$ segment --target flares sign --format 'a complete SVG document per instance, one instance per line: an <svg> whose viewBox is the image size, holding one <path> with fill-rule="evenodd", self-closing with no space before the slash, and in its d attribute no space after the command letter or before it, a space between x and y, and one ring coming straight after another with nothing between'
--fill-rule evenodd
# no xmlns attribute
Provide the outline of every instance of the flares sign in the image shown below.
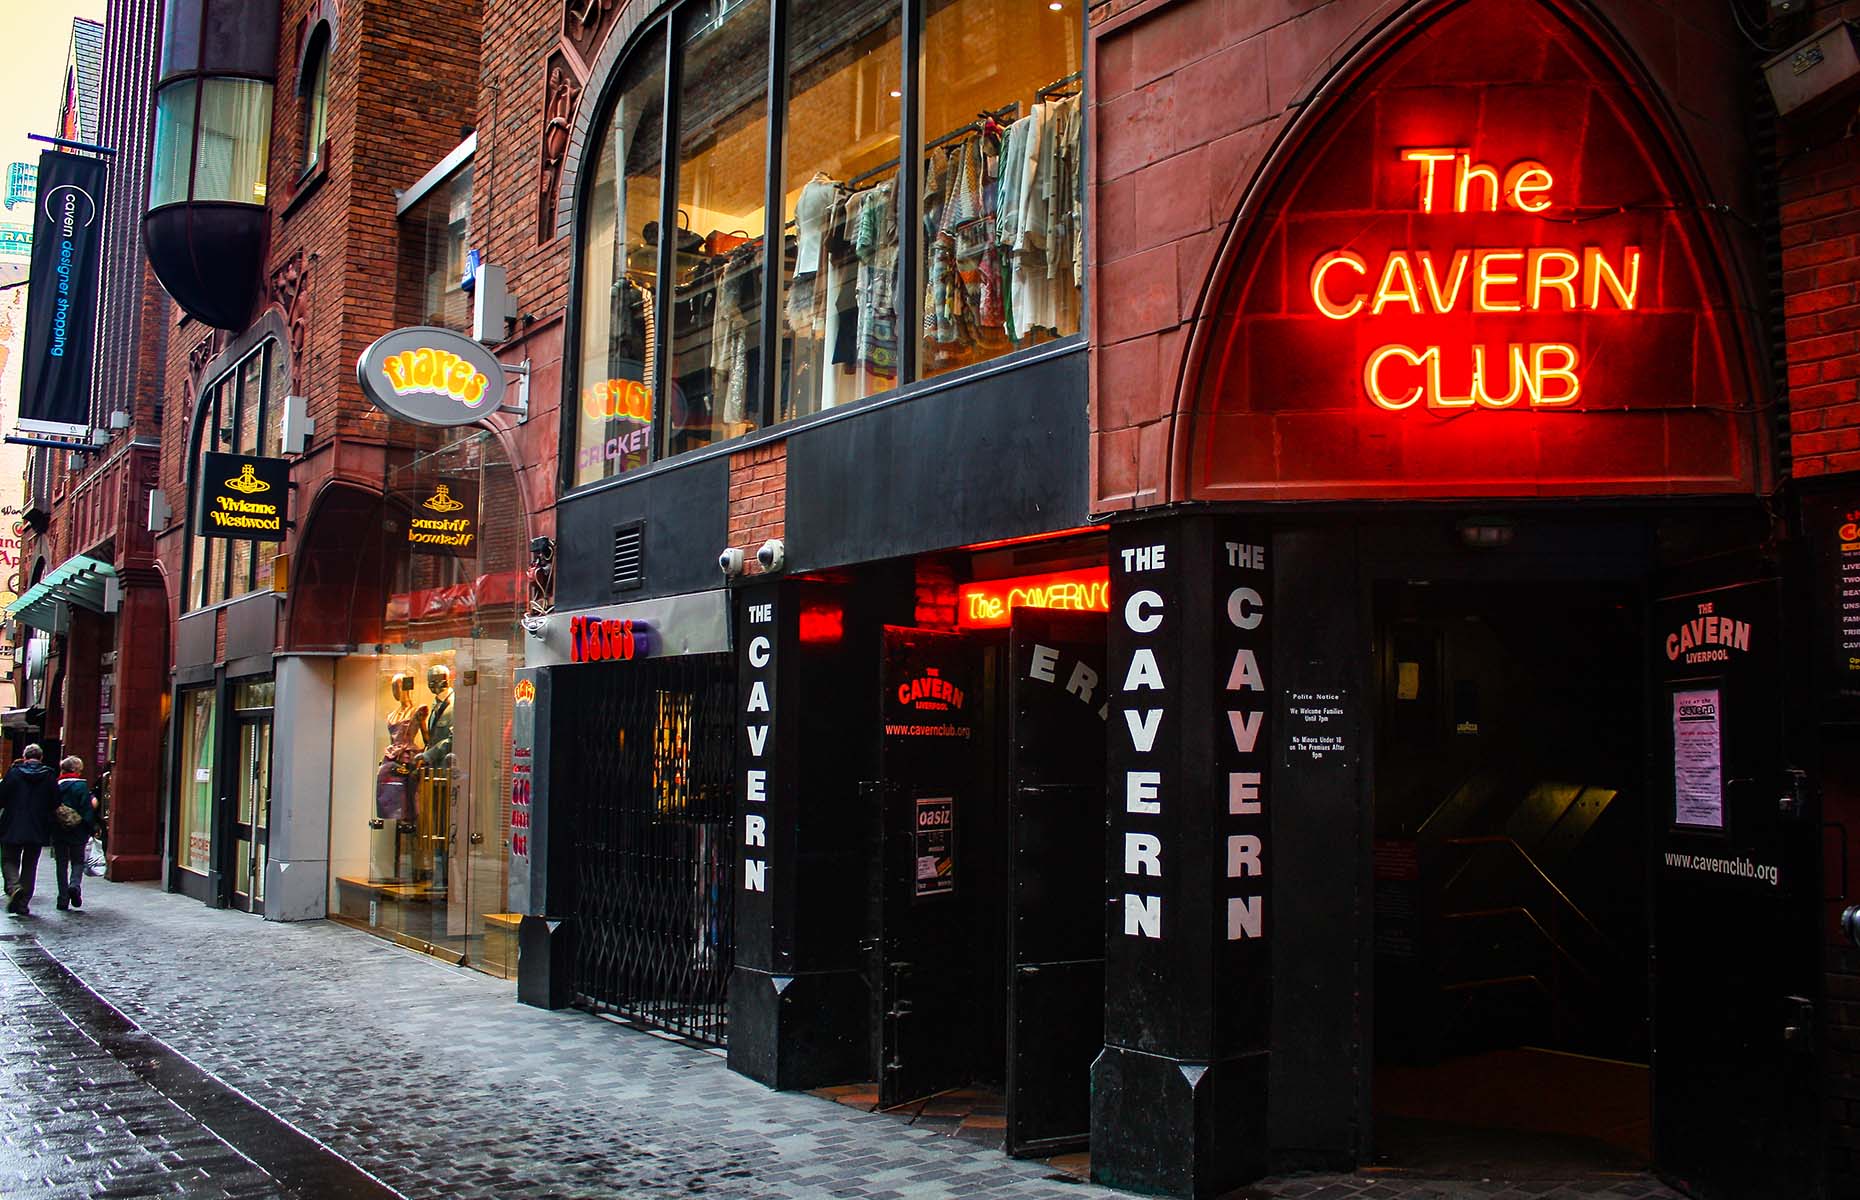
<svg viewBox="0 0 1860 1200"><path fill-rule="evenodd" d="M1461 248L1442 255L1423 249L1391 249L1376 267L1350 249L1329 250L1314 262L1307 278L1311 302L1322 315L1338 322L1397 310L1416 317L1614 309L1632 313L1638 306L1642 259L1640 247L1561 246ZM1430 410L1515 407L1552 408L1574 405L1582 394L1582 358L1576 345L1562 341L1513 342L1457 348L1446 345L1389 343L1372 350L1362 368L1362 387L1371 403L1387 411L1404 411L1422 402ZM1545 164L1527 158L1501 171L1454 147L1401 150L1399 157L1416 168L1418 207L1423 214L1497 213L1502 207L1524 214L1539 214L1551 206L1555 177ZM1443 361L1455 353L1466 360L1448 367L1449 376L1470 380L1463 389L1443 384Z"/></svg>

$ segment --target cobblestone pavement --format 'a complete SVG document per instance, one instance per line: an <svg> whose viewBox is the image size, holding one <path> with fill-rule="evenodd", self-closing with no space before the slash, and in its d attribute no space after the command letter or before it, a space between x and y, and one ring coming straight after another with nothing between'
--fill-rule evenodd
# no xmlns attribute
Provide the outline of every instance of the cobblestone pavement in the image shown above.
<svg viewBox="0 0 1860 1200"><path fill-rule="evenodd" d="M0 924L0 1162L0 1195L11 1197L450 1197L466 1200L680 1196L926 1200L988 1196L1109 1200L1122 1194L1073 1181L1054 1165L1013 1160L986 1146L802 1094L772 1092L729 1072L719 1057L576 1012L544 1012L516 1004L511 984L444 965L335 924L270 924L143 886L90 882L82 912L44 911ZM1449 1183L1365 1173L1277 1179L1236 1194L1254 1200L1497 1200L1673 1196L1640 1176L1553 1183L1473 1180Z"/></svg>

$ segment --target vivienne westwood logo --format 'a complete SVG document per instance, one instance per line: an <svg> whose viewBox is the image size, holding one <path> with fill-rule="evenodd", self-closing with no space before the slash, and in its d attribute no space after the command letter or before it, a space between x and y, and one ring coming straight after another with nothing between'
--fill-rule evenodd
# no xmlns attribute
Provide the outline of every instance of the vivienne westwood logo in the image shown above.
<svg viewBox="0 0 1860 1200"><path fill-rule="evenodd" d="M463 503L451 496L448 484L442 483L436 485L435 494L423 502L423 507L436 512L456 512L464 507Z"/></svg>
<svg viewBox="0 0 1860 1200"><path fill-rule="evenodd" d="M270 483L255 477L255 465L248 463L243 465L241 472L237 477L226 481L225 487L250 495L270 490Z"/></svg>

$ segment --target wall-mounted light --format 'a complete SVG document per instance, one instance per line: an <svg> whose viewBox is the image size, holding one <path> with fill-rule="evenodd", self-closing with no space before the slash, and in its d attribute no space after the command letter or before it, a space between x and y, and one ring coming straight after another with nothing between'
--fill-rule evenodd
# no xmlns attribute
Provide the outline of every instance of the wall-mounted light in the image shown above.
<svg viewBox="0 0 1860 1200"><path fill-rule="evenodd" d="M1487 517L1470 517L1460 521L1457 527L1461 543L1469 548L1486 549L1507 546L1513 542L1516 532L1515 526L1507 520Z"/></svg>

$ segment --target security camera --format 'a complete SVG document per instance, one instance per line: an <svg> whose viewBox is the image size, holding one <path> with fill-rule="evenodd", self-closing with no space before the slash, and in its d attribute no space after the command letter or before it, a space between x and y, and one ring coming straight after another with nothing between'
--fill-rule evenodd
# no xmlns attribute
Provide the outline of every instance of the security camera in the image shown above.
<svg viewBox="0 0 1860 1200"><path fill-rule="evenodd" d="M785 549L783 541L777 538L773 538L766 541L757 551L757 561L765 572L779 571L785 563Z"/></svg>
<svg viewBox="0 0 1860 1200"><path fill-rule="evenodd" d="M745 566L745 553L741 548L733 547L727 547L719 554L718 565L722 573L727 577L733 577L741 575Z"/></svg>

